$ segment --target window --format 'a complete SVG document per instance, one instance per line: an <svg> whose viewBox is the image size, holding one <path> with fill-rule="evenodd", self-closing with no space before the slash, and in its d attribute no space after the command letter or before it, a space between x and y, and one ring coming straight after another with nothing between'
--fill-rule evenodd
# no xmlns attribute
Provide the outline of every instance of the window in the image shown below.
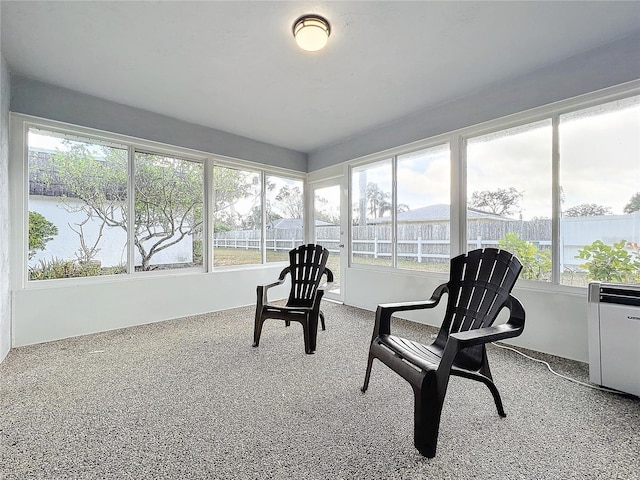
<svg viewBox="0 0 640 480"><path fill-rule="evenodd" d="M476 135L453 132L446 143L363 165L351 168L351 241L352 265L365 264L434 272L447 271L450 256L477 248L492 247L506 249L516 254L524 265L519 279L549 283L585 287L589 281L640 283L640 95L624 98L615 92L617 100L578 109L571 100L564 107L542 108L539 114L528 112L522 116L530 121L491 122L498 126L491 130L485 126L464 129ZM461 177L450 178L451 161L458 167L467 184L459 199L466 197L466 229L450 221L451 186L460 185ZM467 241L452 251L451 230ZM463 146L461 154L453 158L449 146L454 143ZM594 95L589 101L589 105L595 105Z"/></svg>
<svg viewBox="0 0 640 480"><path fill-rule="evenodd" d="M398 268L437 272L448 271L450 250L450 152L448 143L396 156L352 169L352 219L351 238L353 263L383 266L394 266Z"/></svg>
<svg viewBox="0 0 640 480"><path fill-rule="evenodd" d="M344 230L342 229L341 214L341 187L338 183L330 186L315 188L313 192L314 221L314 243L319 244L326 248L330 253L327 263L327 267L331 270L334 276L334 281L330 292L340 295L341 259L341 252Z"/></svg>
<svg viewBox="0 0 640 480"><path fill-rule="evenodd" d="M398 268L432 271L448 271L450 255L450 153L448 144L445 144L398 156L397 161L397 244Z"/></svg>
<svg viewBox="0 0 640 480"><path fill-rule="evenodd" d="M201 163L150 153L136 152L134 181L135 191L135 216L134 227L135 267L136 271L143 271L172 268L203 267L203 250L202 239L204 206L203 187L203 167Z"/></svg>
<svg viewBox="0 0 640 480"><path fill-rule="evenodd" d="M625 99L562 115L559 122L561 209L560 232L560 261L561 283L568 285L586 286L589 280L640 283L640 186L640 96Z"/></svg>
<svg viewBox="0 0 640 480"><path fill-rule="evenodd" d="M83 140L49 131L31 128L28 133L29 201L28 269L30 280L93 276L126 273L127 255L127 163L128 151L126 147Z"/></svg>
<svg viewBox="0 0 640 480"><path fill-rule="evenodd" d="M303 181L271 175L266 175L266 189L266 258L268 262L288 261L288 252L295 247L304 243L304 206Z"/></svg>
<svg viewBox="0 0 640 480"><path fill-rule="evenodd" d="M552 120L544 120L539 122L515 127L468 139L467 144L467 234L468 250L487 247L497 247L506 249L517 255L524 266L519 278L549 282L552 278L552 244L551 240L552 208Z"/></svg>
<svg viewBox="0 0 640 480"><path fill-rule="evenodd" d="M262 260L262 214L261 191L261 173L219 166L215 166L213 170L213 201L214 209L213 240L214 254L213 258L215 267L250 264L260 264Z"/></svg>
<svg viewBox="0 0 640 480"><path fill-rule="evenodd" d="M28 153L28 206L15 217L28 220L29 234L25 240L28 280L40 280L111 275L163 270L190 269L203 271L207 268L259 264L264 261L286 261L290 249L304 242L304 181L244 168L230 164L216 165L214 158L198 158L186 149L166 149L151 142L132 141L114 134L113 141L100 132L90 133L88 129L69 130L53 122L43 121L42 125L25 122L28 132L26 146ZM211 171L209 191L205 196L205 170ZM205 225L213 233L209 239L205 237ZM23 222L16 220L17 231L22 230ZM21 176L20 183L26 185L26 180Z"/></svg>
<svg viewBox="0 0 640 480"><path fill-rule="evenodd" d="M640 97L635 89L633 97L623 98L619 90L608 94L606 103L595 104L595 95L578 105L574 101L522 115L520 120L496 121L492 131L484 125L449 134L444 140L411 152L404 151L351 167L350 263L431 272L446 272L450 256L479 247L493 246L513 251L525 265L520 279L582 287L592 280L640 284ZM69 130L54 122L28 123L28 205L22 213L29 226L27 263L29 280L111 275L153 270L195 268L204 270L207 251L214 267L245 265L287 260L287 251L304 242L304 181L228 163L214 167L214 158L198 158L185 149L167 150L152 143L85 133L88 129ZM467 197L466 225L451 224L451 187L461 185L462 176L467 182L454 204ZM207 211L204 190L204 168L212 172ZM315 215L333 218L315 198ZM451 178L451 162L460 171L461 177ZM210 226L211 238L203 238L205 223ZM454 252L451 231L457 232Z"/></svg>
<svg viewBox="0 0 640 480"><path fill-rule="evenodd" d="M375 163L353 168L352 173L352 198L353 206L351 235L352 255L352 263L385 266L391 266L393 261L392 228L392 159L387 159Z"/></svg>

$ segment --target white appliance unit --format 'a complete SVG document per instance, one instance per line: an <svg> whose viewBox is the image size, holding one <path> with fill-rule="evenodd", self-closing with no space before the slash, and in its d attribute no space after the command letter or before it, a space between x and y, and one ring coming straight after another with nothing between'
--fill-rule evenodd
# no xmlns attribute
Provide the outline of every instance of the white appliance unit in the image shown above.
<svg viewBox="0 0 640 480"><path fill-rule="evenodd" d="M589 376L592 383L635 395L640 397L640 285L631 285L594 282L589 284L588 295Z"/></svg>

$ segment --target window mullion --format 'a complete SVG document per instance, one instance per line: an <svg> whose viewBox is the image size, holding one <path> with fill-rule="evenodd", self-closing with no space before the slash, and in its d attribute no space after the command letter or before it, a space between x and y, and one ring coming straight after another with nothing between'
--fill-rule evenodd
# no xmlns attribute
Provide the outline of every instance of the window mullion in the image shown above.
<svg viewBox="0 0 640 480"><path fill-rule="evenodd" d="M209 157L204 162L205 167L204 172L204 212L203 216L204 226L203 230L204 234L203 243L203 265L205 272L213 272L214 256L215 254L213 245L214 231L214 206L215 188L213 175L214 163Z"/></svg>
<svg viewBox="0 0 640 480"><path fill-rule="evenodd" d="M560 185L559 176L560 164L559 141L559 116L555 114L552 118L552 213L551 235L552 241L552 277L551 279L553 284L559 284L561 281L561 273L560 268L562 260L561 258L561 247L560 243L561 239L560 225L561 205Z"/></svg>
<svg viewBox="0 0 640 480"><path fill-rule="evenodd" d="M394 156L392 159L392 201L391 214L392 220L391 243L392 249L391 253L392 257L392 268L398 268L398 256L397 233L397 215L398 207L397 203L398 199L397 188L397 168L398 156Z"/></svg>
<svg viewBox="0 0 640 480"><path fill-rule="evenodd" d="M464 137L457 135L450 139L451 184L450 231L450 257L452 258L467 251L466 228L467 215L466 214L467 197L466 186L466 143Z"/></svg>
<svg viewBox="0 0 640 480"><path fill-rule="evenodd" d="M267 255L266 251L267 247L266 242L266 234L267 212L267 191L266 173L263 171L260 172L261 180L261 247L261 263L266 265L267 261Z"/></svg>
<svg viewBox="0 0 640 480"><path fill-rule="evenodd" d="M128 156L127 209L128 213L127 218L127 273L132 274L135 270L135 186L135 148L132 146L128 146Z"/></svg>

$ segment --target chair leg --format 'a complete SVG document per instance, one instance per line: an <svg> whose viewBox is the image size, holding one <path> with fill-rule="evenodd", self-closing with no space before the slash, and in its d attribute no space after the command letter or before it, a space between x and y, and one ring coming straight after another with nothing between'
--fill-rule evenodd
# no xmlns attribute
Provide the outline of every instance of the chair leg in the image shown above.
<svg viewBox="0 0 640 480"><path fill-rule="evenodd" d="M317 343L318 318L318 317L311 314L308 320L309 326L309 345L312 353L314 353L316 349Z"/></svg>
<svg viewBox="0 0 640 480"><path fill-rule="evenodd" d="M261 314L261 310L259 307L256 309L256 313L254 327L254 338L253 347L258 347L260 339L261 333L262 328L264 320Z"/></svg>
<svg viewBox="0 0 640 480"><path fill-rule="evenodd" d="M484 383L489 389L493 397L499 416L506 417L502 402L501 397L497 388L491 379L490 372L488 376L483 375L482 373L478 373L470 372L463 370L456 370L451 372L454 375L466 378Z"/></svg>
<svg viewBox="0 0 640 480"><path fill-rule="evenodd" d="M429 458L435 458L442 407L442 403L437 392L435 375L429 375L431 378L424 377L422 389L413 385L415 406L414 407L414 444L422 456Z"/></svg>
<svg viewBox="0 0 640 480"><path fill-rule="evenodd" d="M501 397L498 390L493 381L492 375L490 369L487 356L485 351L483 354L483 362L479 372L480 376L481 374L480 380L488 387L492 394L495 403L497 408L498 414L502 417L506 417L502 402Z"/></svg>
<svg viewBox="0 0 640 480"><path fill-rule="evenodd" d="M311 330L308 319L305 321L301 322L303 329L304 340L305 348L305 354L311 354L315 353L315 341L312 346L311 334L310 330Z"/></svg>
<svg viewBox="0 0 640 480"><path fill-rule="evenodd" d="M492 394L499 416L506 417L506 414L504 410L502 401L498 390L494 383L490 380L484 377L479 377L482 382L487 386Z"/></svg>
<svg viewBox="0 0 640 480"><path fill-rule="evenodd" d="M373 356L370 351L368 358L367 365L364 383L361 389L361 390L364 394L367 391L369 384L373 360Z"/></svg>

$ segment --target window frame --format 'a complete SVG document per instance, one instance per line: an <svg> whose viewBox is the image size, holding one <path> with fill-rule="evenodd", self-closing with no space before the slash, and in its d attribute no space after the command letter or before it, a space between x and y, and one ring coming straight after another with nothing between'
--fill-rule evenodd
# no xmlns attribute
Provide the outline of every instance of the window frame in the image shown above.
<svg viewBox="0 0 640 480"><path fill-rule="evenodd" d="M208 242L211 245L207 251L211 261L208 271L216 271L234 269L245 267L252 267L265 264L264 241L265 228L261 224L261 234L259 246L260 258L260 263L255 263L221 266L215 266L215 248L213 245L215 220L214 215L216 212L214 202L214 198L215 182L213 177L215 168L224 168L253 173L258 174L260 185L261 217L261 222L263 225L265 216L264 211L264 184L265 172L258 168L250 168L245 165L239 166L238 163L214 161L208 168L206 172L211 178L207 191L210 201L209 215L207 217L210 221L211 226L210 233L207 229Z"/></svg>
<svg viewBox="0 0 640 480"><path fill-rule="evenodd" d="M90 145L100 145L122 150L124 152L129 153L129 146L124 143L102 137L93 137L89 136L84 133L72 132L66 129L54 127L44 126L42 124L28 123L24 125L24 153L25 157L24 164L25 177L26 185L25 190L26 229L28 238L29 221L28 216L30 209L31 198L30 189L30 180L29 159L30 155L29 144L29 135L33 130L36 134L51 136L55 138L66 139L74 142L83 143ZM115 278L127 274L129 270L115 275L98 275L87 277L71 277L65 280L70 280L80 278L94 279L103 278ZM26 271L25 282L30 284L47 283L58 279L44 280L30 280L29 277L28 265L25 265ZM128 184L126 191L127 196L126 207L129 208L131 191ZM125 247L126 249L130 240L128 233L125 236ZM28 246L27 249L27 260L26 264L28 264ZM127 260L124 267L128 266ZM65 260L74 261L70 258Z"/></svg>
<svg viewBox="0 0 640 480"><path fill-rule="evenodd" d="M348 169L348 230L348 268L357 268L398 272L403 274L427 276L434 276L438 278L446 278L447 274L438 272L423 270L398 268L397 227L397 164L399 156L448 144L450 155L450 222L453 222L455 212L459 210L453 190L454 176L455 169L454 164L452 136L448 134L440 135L392 149L365 156L347 163ZM392 173L391 186L392 205L391 210L391 265L369 265L353 261L353 206L354 196L352 190L354 170L385 161L390 160ZM458 235L456 230L456 241L454 241L454 234L453 223L451 223L450 238L450 251L454 253L454 243L457 247Z"/></svg>
<svg viewBox="0 0 640 480"><path fill-rule="evenodd" d="M262 215L262 241L264 245L262 250L263 254L263 264L277 264L288 263L289 259L277 260L269 260L268 254L271 250L267 244L268 209L267 208L270 193L267 188L267 177L275 177L285 181L300 182L301 186L302 212L303 212L302 223L302 242L297 245L292 245L292 249L305 244L309 235L307 227L307 217L309 211L306 204L307 198L307 189L306 180L279 174L268 171L264 171L262 176L263 182L262 204L263 208ZM274 245L277 252L277 243L274 238ZM289 251L286 250L285 257Z"/></svg>
<svg viewBox="0 0 640 480"><path fill-rule="evenodd" d="M209 217L209 213L206 209L208 190L206 183L206 177L205 170L207 162L205 158L194 157L190 158L182 153L176 154L170 154L154 149L139 148L133 145L129 145L129 160L128 164L129 172L128 190L129 194L128 201L128 207L130 212L135 212L136 171L135 167L137 162L137 154L148 155L155 155L185 162L190 162L201 165L203 170L202 183L203 188L202 195L203 218L202 235L207 231L207 226L210 222ZM129 248L129 246L134 244L135 220L135 214L129 214L127 228L128 240L127 249L128 255L127 274L147 275L152 271L136 271L135 252L135 248ZM203 237L203 259L201 266L161 269L160 270L166 272L206 272L206 255L204 250L208 251Z"/></svg>
<svg viewBox="0 0 640 480"><path fill-rule="evenodd" d="M56 285L84 285L94 283L115 282L148 277L214 273L218 271L269 267L283 262L266 262L264 237L265 227L263 220L261 247L261 263L220 267L213 267L213 203L212 187L214 166L251 170L259 173L263 185L267 175L275 175L282 178L301 181L303 186L303 199L307 189L305 172L299 172L283 168L138 138L19 113L10 112L10 152L9 177L11 209L10 224L10 236L11 244L10 267L12 271L12 289L34 289L49 288ZM28 272L28 260L29 152L28 134L31 128L86 142L122 146L128 148L128 162L127 207L133 212L135 197L134 169L136 152L159 155L202 164L203 168L203 265L199 266L152 271L135 271L133 240L134 232L132 225L135 220L133 215L129 215L127 237L127 272L119 275L101 275L89 277L78 277L31 281ZM263 187L260 198L264 217L265 192ZM305 207L303 222L306 226L307 211Z"/></svg>
<svg viewBox="0 0 640 480"><path fill-rule="evenodd" d="M396 212L394 212L394 205L396 205L396 171L395 167L397 155L383 155L378 158L367 162L350 166L349 171L349 221L349 266L354 265L360 267L376 269L380 268L383 269L396 268L396 245L397 241L395 228L396 222ZM353 234L354 221L353 220L353 182L354 170L369 166L380 165L388 161L391 172L391 192L392 205L390 218L391 220L391 244L390 265L371 265L354 261Z"/></svg>
<svg viewBox="0 0 640 480"><path fill-rule="evenodd" d="M556 135L554 147L557 148L557 156L556 172L558 188L553 188L557 198L554 203L557 207L558 211L557 218L557 253L558 257L557 262L558 268L553 270L557 275L557 283L562 286L572 287L562 283L562 271L560 271L562 254L560 246L565 244L566 239L563 235L562 224L562 210L561 185L567 170L571 170L566 164L563 168L560 154L562 149L562 138L559 132L562 125L562 116L582 113L586 110L595 108L599 109L608 104L627 100L635 97L634 106L640 110L640 90L632 93L589 103L564 111L558 112L553 119L557 127L555 131ZM623 110L613 107L611 111L618 113ZM602 111L590 113L595 116L600 115ZM640 150L638 154L639 168L640 166ZM566 154L565 160L571 156ZM622 214L616 213L612 214L616 216ZM635 194L640 190L635 190ZM636 283L640 285L640 280ZM604 282L606 280L597 280ZM580 288L588 288L586 287L577 287ZM563 169L565 172L563 176ZM623 239L619 238L618 241Z"/></svg>
<svg viewBox="0 0 640 480"><path fill-rule="evenodd" d="M408 152L395 155L393 161L393 175L395 180L393 184L393 202L392 211L394 218L392 223L395 240L393 245L394 259L394 267L402 272L423 272L438 273L437 270L431 270L415 268L400 267L400 252L398 236L399 223L398 220L398 208L400 204L400 190L399 192L400 183L398 178L400 170L399 163L405 159L403 157L412 153L425 152L445 147L449 154L449 218L447 222L449 225L449 250L451 249L452 237L451 219L453 207L452 196L452 182L451 178L452 170L452 158L451 145L447 140L427 147L418 149ZM448 272L448 263L445 271Z"/></svg>
<svg viewBox="0 0 640 480"><path fill-rule="evenodd" d="M552 274L550 282L520 279L519 285L529 290L562 292L582 295L586 287L565 285L561 283L559 267L560 251L560 193L559 120L562 115L635 96L640 95L640 79L623 84L519 112L478 124L462 128L413 143L379 152L348 161L348 206L353 205L352 184L353 168L376 162L389 157L396 159L399 155L449 142L451 158L451 210L450 214L451 228L451 258L466 252L467 238L467 216L466 212L467 196L467 169L466 148L468 139L545 120L551 120L552 129L551 148L551 202L552 206L551 229L551 242ZM352 261L352 236L351 231L353 211L350 206L348 219L349 237L349 267L360 269L375 269L413 275L443 278L442 274L426 271L398 269L395 257L392 267L363 265ZM397 207L397 200L394 193L392 210L394 217ZM397 187L394 182L394 192ZM394 252L396 247L394 237Z"/></svg>
<svg viewBox="0 0 640 480"><path fill-rule="evenodd" d="M525 280L519 283L521 287L531 290L561 292L583 295L585 287L562 285L559 278L560 213L559 182L559 149L558 126L560 116L565 114L633 96L640 95L640 79L519 112L410 143L343 162L343 170L346 175L347 195L343 218L346 223L348 268L369 268L400 272L404 274L446 278L444 274L356 264L352 263L351 240L352 205L351 172L353 166L358 166L447 142L450 146L451 162L451 210L450 214L451 228L450 249L452 257L464 252L466 243L466 139L504 129L551 118L553 126L552 153L552 282L540 282ZM10 262L12 289L47 288L61 281L64 285L122 281L140 276L185 274L187 269L156 272L134 272L118 275L49 280L28 282L27 251L28 225L28 132L31 127L66 134L96 142L124 144L166 155L176 156L190 160L200 159L204 164L205 213L204 274L226 269L266 267L264 244L262 248L262 264L213 268L210 243L212 236L211 201L212 165L217 164L260 171L264 182L265 173L296 179L302 179L304 187L304 199L308 197L307 174L263 164L132 137L10 111L9 173L10 199ZM308 198L305 207L305 236L310 235Z"/></svg>
<svg viewBox="0 0 640 480"><path fill-rule="evenodd" d="M557 246L559 250L558 242L554 240L555 234L553 229L555 224L554 220L557 214L554 198L557 189L556 185L553 181L554 177L553 173L557 168L559 158L554 150L555 146L555 139L557 135L557 126L552 115L542 115L535 120L529 121L519 121L515 123L511 123L509 126L489 129L483 133L477 134L470 133L463 136L465 159L465 181L463 188L468 195L468 168L467 148L470 140L497 133L525 127L529 127L547 122L551 128L550 147L550 163L548 172L549 176L548 178L551 196L549 200L551 207L551 259L552 263L550 280L546 281L525 279L522 274L519 278L519 282L530 282L535 285L540 284L551 284L554 282L556 269L553 260ZM468 230L468 218L466 218L467 209L465 207L465 223L459 227L463 230L465 245L469 245ZM464 246L461 253L465 253L468 251ZM465 200L469 199L467 194Z"/></svg>

